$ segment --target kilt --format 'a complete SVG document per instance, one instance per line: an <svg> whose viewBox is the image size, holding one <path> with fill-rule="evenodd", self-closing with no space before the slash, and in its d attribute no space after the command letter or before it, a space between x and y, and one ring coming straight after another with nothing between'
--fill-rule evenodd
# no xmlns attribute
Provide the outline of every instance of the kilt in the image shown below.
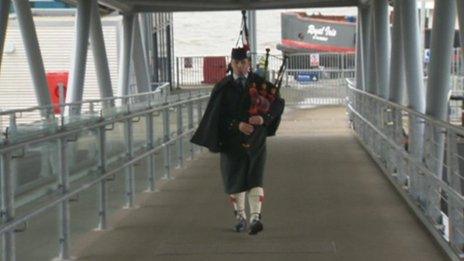
<svg viewBox="0 0 464 261"><path fill-rule="evenodd" d="M232 194L250 190L255 187L263 187L263 178L266 159L266 144L264 141L259 147L254 149L251 151L242 150L239 152L235 150L233 151L225 151L220 153L220 166L224 187L225 193Z"/></svg>

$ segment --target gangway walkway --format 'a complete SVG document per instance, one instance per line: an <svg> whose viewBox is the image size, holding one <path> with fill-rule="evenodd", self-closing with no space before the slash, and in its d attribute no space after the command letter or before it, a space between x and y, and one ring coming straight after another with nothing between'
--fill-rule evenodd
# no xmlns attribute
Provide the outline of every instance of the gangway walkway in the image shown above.
<svg viewBox="0 0 464 261"><path fill-rule="evenodd" d="M234 233L231 228L234 221L231 209L223 192L219 172L218 154L205 153L195 160L186 164L186 168L173 171L175 179L159 185L159 192L145 195L137 201L138 208L131 210L121 210L113 216L110 230L103 232L89 232L75 242L74 256L81 261L97 260L101 261L176 260L375 260L446 260L440 249L368 155L361 147L348 127L345 107L321 107L317 108L293 109L288 108L277 137L270 139L268 145L268 161L265 181L266 195L263 217L265 230L257 236Z"/></svg>

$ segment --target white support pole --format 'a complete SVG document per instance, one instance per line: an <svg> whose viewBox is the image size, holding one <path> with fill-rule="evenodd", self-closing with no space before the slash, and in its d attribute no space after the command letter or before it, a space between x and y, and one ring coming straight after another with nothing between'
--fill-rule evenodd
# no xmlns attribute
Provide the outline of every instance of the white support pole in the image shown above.
<svg viewBox="0 0 464 261"><path fill-rule="evenodd" d="M375 49L375 53L377 80L377 85L378 95L383 98L388 99L389 95L389 84L390 50L390 45L391 41L390 34L389 19L388 0L374 0L373 3L374 11L373 9L375 19L374 20L374 33Z"/></svg>
<svg viewBox="0 0 464 261"><path fill-rule="evenodd" d="M82 101L83 96L86 67L87 54L88 48L90 25L92 1L84 0L78 0L77 5L75 31L75 35L70 73L68 81L68 89L66 97L66 102L69 103L78 102ZM66 114L76 115L80 114L81 106L76 106L69 109L71 110Z"/></svg>
<svg viewBox="0 0 464 261"><path fill-rule="evenodd" d="M424 55L425 47L425 40L426 22L426 0L422 0L421 3L421 14L420 18L421 42L421 55Z"/></svg>
<svg viewBox="0 0 464 261"><path fill-rule="evenodd" d="M11 4L10 0L0 0L0 72L1 70L2 58L3 54L3 50L5 42L7 25L8 24L9 14L10 4Z"/></svg>
<svg viewBox="0 0 464 261"><path fill-rule="evenodd" d="M39 106L51 105L51 101L42 57L34 23L29 2L28 0L15 0L13 3L16 13L28 61L32 80L35 90L37 100ZM45 111L41 111L43 116L48 116Z"/></svg>
<svg viewBox="0 0 464 261"><path fill-rule="evenodd" d="M464 1L460 0L456 0L457 5L457 9L459 22L460 40L461 52L461 69L462 69L461 73L464 74Z"/></svg>
<svg viewBox="0 0 464 261"><path fill-rule="evenodd" d="M369 82L368 78L370 74L369 64L370 58L370 48L371 24L372 18L371 13L372 7L366 4L361 10L360 16L362 29L362 54L363 60L362 58L363 68L362 66L363 72L363 90L367 91L368 86Z"/></svg>
<svg viewBox="0 0 464 261"><path fill-rule="evenodd" d="M438 119L447 120L448 108L447 104L448 100L448 93L450 89L451 61L451 56L454 38L456 11L455 0L436 0L435 5L434 20L432 36L431 51L432 56L429 71L429 76L427 88L427 102L426 113Z"/></svg>
<svg viewBox="0 0 464 261"><path fill-rule="evenodd" d="M144 46L142 42L141 31L140 24L138 19L134 19L133 40L133 46L132 55L135 73L135 76L137 84L137 89L139 93L147 92L151 90L150 83L150 75L148 67L144 50Z"/></svg>
<svg viewBox="0 0 464 261"><path fill-rule="evenodd" d="M247 11L247 21L249 33L249 38L250 50L252 54L251 57L251 64L252 68L255 68L257 61L257 44L256 23L256 11L254 10L251 10Z"/></svg>
<svg viewBox="0 0 464 261"><path fill-rule="evenodd" d="M377 65L376 61L375 48L376 48L374 38L373 36L375 35L373 23L375 19L375 17L373 9L373 5L371 3L370 10L370 19L371 25L369 29L370 29L370 33L368 39L368 49L367 53L369 73L366 78L366 91L372 94L378 95L377 80L376 65Z"/></svg>
<svg viewBox="0 0 464 261"><path fill-rule="evenodd" d="M402 18L400 0L394 0L394 15L392 41L392 49L390 69L390 87L389 100L395 103L403 104L403 97L405 85L404 60L404 50L402 42L401 21ZM396 141L396 143L400 145L404 142L403 131L403 123L401 111L393 108L391 114L393 125L387 129L391 138ZM393 172L395 170L398 178L402 185L407 185L407 177L405 174L403 160L400 155L396 150L391 150L388 156L391 164L389 166Z"/></svg>
<svg viewBox="0 0 464 261"><path fill-rule="evenodd" d="M415 0L403 0L399 2L401 6L401 23L402 43L404 50L405 74L407 97L408 95L408 106L414 110L421 113L425 113L425 90L423 78L424 77L420 35L420 28L418 20L417 8L417 4ZM424 124L417 118L411 117L410 122L410 127L409 151L418 161L422 161L423 149ZM418 171L414 169L410 173L410 191L414 198L423 202L424 181L422 176L418 176Z"/></svg>
<svg viewBox="0 0 464 261"><path fill-rule="evenodd" d="M403 99L405 74L404 71L404 53L402 41L401 24L401 7L400 0L394 0L394 19L393 26L392 45L392 49L390 69L390 87L389 100L398 104L402 104Z"/></svg>
<svg viewBox="0 0 464 261"><path fill-rule="evenodd" d="M143 48L144 59L146 60L147 66L149 66L149 59L148 52L149 54L148 42L148 19L146 15L147 14L142 13L138 15L138 19L140 35L141 41Z"/></svg>
<svg viewBox="0 0 464 261"><path fill-rule="evenodd" d="M415 0L405 0L399 2L401 6L401 21L402 43L404 50L404 57L406 76L405 74L407 88L408 100L408 106L418 112L423 113L425 112L425 90L423 78L424 75L421 48L420 32L418 20L417 8L417 4Z"/></svg>
<svg viewBox="0 0 464 261"><path fill-rule="evenodd" d="M170 84L170 88L172 89L173 85L173 63L174 65L173 56L173 50L172 46L173 40L173 32L172 28L171 23L167 23L166 30L166 49L167 55L166 53L167 60L167 64L166 62L167 67L166 72L167 70L167 80Z"/></svg>
<svg viewBox="0 0 464 261"><path fill-rule="evenodd" d="M362 8L361 5L358 9L357 29L356 34L356 88L360 90L364 90L364 73L363 56L364 58L363 51L363 36L361 13L362 15Z"/></svg>
<svg viewBox="0 0 464 261"><path fill-rule="evenodd" d="M160 80L160 72L159 51L158 52L159 46L159 31L160 30L156 29L152 32L152 36L153 40L152 39L153 45L153 55L152 53L153 59L153 81L155 82L159 82Z"/></svg>
<svg viewBox="0 0 464 261"><path fill-rule="evenodd" d="M152 60L153 52L153 36L152 38L153 30L153 22L152 15L150 14L145 14L145 27L146 33L145 31L146 43L146 47L145 45L146 51L146 58L149 69L150 76L150 80L152 83L153 79L153 58Z"/></svg>
<svg viewBox="0 0 464 261"><path fill-rule="evenodd" d="M129 76L131 56L132 44L132 40L133 26L134 16L131 14L125 14L123 17L123 30L122 41L119 58L119 71L118 94L120 96L125 96L129 94Z"/></svg>
<svg viewBox="0 0 464 261"><path fill-rule="evenodd" d="M426 114L436 119L446 121L448 116L448 98L451 82L451 56L455 33L456 11L456 5L455 0L436 0L435 4L431 48L431 60L429 70L429 76L427 86L427 95ZM430 152L425 159L427 167L432 170L438 179L442 179L443 172L444 149L445 135L441 129L435 128L430 130L431 137L434 140L429 142L431 146ZM441 216L439 205L439 187L429 184L427 198L427 215L437 223Z"/></svg>
<svg viewBox="0 0 464 261"><path fill-rule="evenodd" d="M98 2L95 0L91 0L92 4L91 8L92 8L91 12L92 14L91 19L90 30L90 34L95 65L100 93L101 98L113 97L113 92L111 78L109 68L107 55L102 26L101 18L99 13Z"/></svg>

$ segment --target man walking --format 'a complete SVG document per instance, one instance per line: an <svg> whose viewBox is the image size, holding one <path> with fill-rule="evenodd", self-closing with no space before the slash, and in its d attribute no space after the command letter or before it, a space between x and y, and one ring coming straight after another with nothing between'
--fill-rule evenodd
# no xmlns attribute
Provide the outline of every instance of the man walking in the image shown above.
<svg viewBox="0 0 464 261"><path fill-rule="evenodd" d="M266 158L266 137L275 135L284 107L284 101L279 98L274 101L268 112L264 115L257 115L251 116L249 112L251 101L249 93L249 86L253 84L265 84L265 80L250 71L250 63L245 48L234 48L232 52L232 59L231 63L232 73L216 84L212 92L207 108L198 128L191 141L196 144L207 147L211 152L220 152L220 160L221 172L225 191L229 196L233 206L237 224L233 227L236 232L244 232L248 226L245 205L247 193L250 212L249 234L254 235L263 230L263 224L261 218L261 210L264 197L263 182L264 169ZM258 138L253 139L254 143L250 146L245 146L246 140L258 129L260 130Z"/></svg>

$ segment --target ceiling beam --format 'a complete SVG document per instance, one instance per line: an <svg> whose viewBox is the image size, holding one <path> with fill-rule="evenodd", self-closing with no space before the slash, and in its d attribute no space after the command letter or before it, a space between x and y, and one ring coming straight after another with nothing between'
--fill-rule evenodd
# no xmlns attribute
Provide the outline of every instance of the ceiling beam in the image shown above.
<svg viewBox="0 0 464 261"><path fill-rule="evenodd" d="M131 4L128 3L131 1L112 0L98 0L98 3L101 5L105 6L114 10L119 11L125 13L130 13L134 11L132 10L134 6Z"/></svg>
<svg viewBox="0 0 464 261"><path fill-rule="evenodd" d="M355 6L358 4L358 0L319 0L313 1L307 0L285 1L250 1L246 0L228 1L209 1L205 0L197 1L193 0L189 1L177 0L166 0L162 1L144 0L134 0L129 2L134 5L132 11L137 12L164 12L187 11L214 11L231 10L254 9L268 9L291 8L329 7L336 7Z"/></svg>

